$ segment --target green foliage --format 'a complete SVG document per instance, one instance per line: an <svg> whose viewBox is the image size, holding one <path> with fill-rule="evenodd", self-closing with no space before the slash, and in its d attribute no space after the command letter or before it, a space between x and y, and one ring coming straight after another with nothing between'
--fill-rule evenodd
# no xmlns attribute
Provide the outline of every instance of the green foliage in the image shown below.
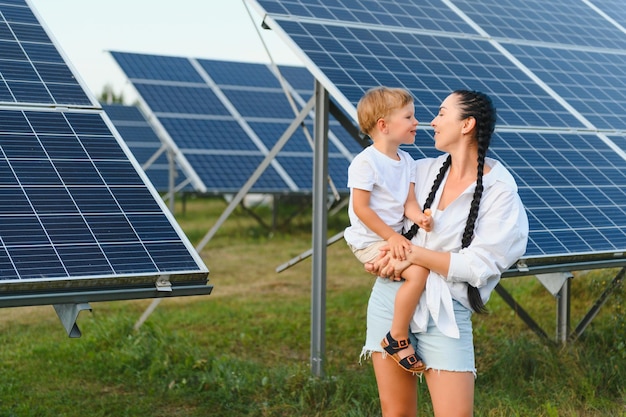
<svg viewBox="0 0 626 417"><path fill-rule="evenodd" d="M79 317L82 338L68 339L51 307L8 309L0 320L0 417L157 416L361 417L380 416L376 385L370 361L358 362L365 331L366 304L372 282L343 243L328 247L325 376L314 378L309 367L311 263L307 259L278 275L276 266L310 248L310 217L283 226L285 231L269 230L238 208L202 252L209 268L213 293L208 296L165 299L137 331L133 326L151 300L97 303ZM495 293L488 305L491 314L475 318L474 326L478 374L476 385L475 416L511 417L626 416L625 285L621 284L577 342L563 346L546 342L530 331ZM508 279L503 285L552 334L556 300L531 277ZM187 234L197 243L227 205L222 199L189 198L183 213L179 204L176 216ZM617 273L615 269L594 271L577 277L572 282L572 321L580 319ZM419 416L432 416L426 383L419 385ZM330 222L338 231L347 219L339 215ZM272 214L259 208L258 214L270 219Z"/></svg>
<svg viewBox="0 0 626 417"><path fill-rule="evenodd" d="M108 84L103 87L103 91L99 95L98 99L101 103L110 104L124 104L124 98L123 93L116 94L111 85Z"/></svg>

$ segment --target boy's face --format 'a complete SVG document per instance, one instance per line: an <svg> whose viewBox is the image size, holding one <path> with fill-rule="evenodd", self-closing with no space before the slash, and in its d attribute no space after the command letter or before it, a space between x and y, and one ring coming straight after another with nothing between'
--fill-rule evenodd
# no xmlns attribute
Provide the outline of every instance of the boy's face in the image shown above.
<svg viewBox="0 0 626 417"><path fill-rule="evenodd" d="M389 116L385 117L388 138L399 145L404 144L413 144L415 140L416 128L418 125L418 121L415 117L415 109L413 103L409 103L404 107L394 110Z"/></svg>

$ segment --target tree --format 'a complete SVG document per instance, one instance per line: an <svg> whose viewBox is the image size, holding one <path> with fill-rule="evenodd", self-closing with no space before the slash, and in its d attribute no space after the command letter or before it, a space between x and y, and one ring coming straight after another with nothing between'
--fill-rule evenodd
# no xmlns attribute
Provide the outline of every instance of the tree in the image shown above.
<svg viewBox="0 0 626 417"><path fill-rule="evenodd" d="M110 84L106 84L103 89L98 99L101 103L110 104L116 103L120 104L124 104L124 100L123 93L117 94L114 92L113 88Z"/></svg>

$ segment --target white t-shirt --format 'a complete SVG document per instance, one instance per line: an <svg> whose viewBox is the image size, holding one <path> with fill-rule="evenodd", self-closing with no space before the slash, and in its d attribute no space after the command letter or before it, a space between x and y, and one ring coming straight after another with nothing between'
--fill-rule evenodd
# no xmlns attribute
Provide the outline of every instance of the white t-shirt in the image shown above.
<svg viewBox="0 0 626 417"><path fill-rule="evenodd" d="M399 149L397 153L400 159L396 160L390 158L378 151L374 146L370 145L355 157L348 168L348 186L351 191L355 188L371 192L369 205L383 221L397 232L401 232L404 222L404 206L408 195L410 183L415 183L415 162L408 152ZM344 232L344 240L357 249L362 249L383 239L365 226L354 212L352 196L350 196L348 212L351 224Z"/></svg>

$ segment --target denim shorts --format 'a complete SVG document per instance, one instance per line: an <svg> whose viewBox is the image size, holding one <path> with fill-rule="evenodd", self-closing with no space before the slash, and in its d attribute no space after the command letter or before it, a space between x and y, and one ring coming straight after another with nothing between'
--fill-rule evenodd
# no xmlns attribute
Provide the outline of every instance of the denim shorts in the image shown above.
<svg viewBox="0 0 626 417"><path fill-rule="evenodd" d="M410 333L410 337L418 354L428 369L447 371L470 372L476 374L474 352L471 316L472 312L457 301L453 300L454 311L456 320L460 333L459 339L449 337L441 333L431 318L426 332L418 333ZM361 358L367 358L374 352L384 352L380 343L391 328L394 308L395 295L402 282L378 277L375 282L368 303L366 341L361 354Z"/></svg>

